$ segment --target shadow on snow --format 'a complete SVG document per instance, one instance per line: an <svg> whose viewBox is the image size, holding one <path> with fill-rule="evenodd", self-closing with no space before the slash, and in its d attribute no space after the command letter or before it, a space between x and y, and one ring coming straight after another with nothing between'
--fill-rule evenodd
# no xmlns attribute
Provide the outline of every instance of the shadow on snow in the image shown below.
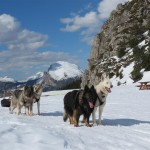
<svg viewBox="0 0 150 150"><path fill-rule="evenodd" d="M54 111L56 112L43 113L41 113L41 116L63 116L63 113L59 111Z"/></svg>
<svg viewBox="0 0 150 150"><path fill-rule="evenodd" d="M130 126L142 124L150 124L150 121L144 121L132 119L104 119L103 118L102 123L105 127L105 125L114 126L120 126L118 125L123 126Z"/></svg>

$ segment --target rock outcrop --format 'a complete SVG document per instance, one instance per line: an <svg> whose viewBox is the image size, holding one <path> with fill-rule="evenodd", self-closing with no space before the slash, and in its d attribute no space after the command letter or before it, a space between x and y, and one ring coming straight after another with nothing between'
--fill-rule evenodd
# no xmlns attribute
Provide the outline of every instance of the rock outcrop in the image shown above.
<svg viewBox="0 0 150 150"><path fill-rule="evenodd" d="M110 77L117 76L115 77L122 76L120 68L123 66L124 68L133 62L135 63L134 68L131 74L132 81L138 81L141 77L137 75L143 67L146 71L150 70L150 64L148 61L147 64L145 58L150 59L150 32L149 34L150 28L150 0L133 0L123 4L119 4L116 9L111 12L109 19L105 22L100 31L96 36L93 43L92 48L88 62L88 68L85 72L83 77L81 87L84 87L85 84L91 85L93 84L97 84L100 80L101 73L105 71L105 72L109 73ZM137 45L144 40L148 43L144 45L144 50L142 54L137 53L141 48ZM144 59L140 64L138 58L142 55ZM144 33L147 31L148 33L145 37ZM136 65L139 66L137 70ZM147 55L145 52L147 49ZM132 48L132 53L131 51Z"/></svg>

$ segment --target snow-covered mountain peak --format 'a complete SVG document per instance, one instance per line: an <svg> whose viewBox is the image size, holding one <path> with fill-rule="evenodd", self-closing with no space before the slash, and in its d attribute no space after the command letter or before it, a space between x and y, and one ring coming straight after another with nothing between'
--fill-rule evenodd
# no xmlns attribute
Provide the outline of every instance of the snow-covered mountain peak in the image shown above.
<svg viewBox="0 0 150 150"><path fill-rule="evenodd" d="M0 82L16 82L14 79L10 78L9 79L6 75L5 77L0 77Z"/></svg>
<svg viewBox="0 0 150 150"><path fill-rule="evenodd" d="M45 72L39 72L35 74L35 75L28 78L27 81L30 80L35 80L40 78L43 77L44 73Z"/></svg>
<svg viewBox="0 0 150 150"><path fill-rule="evenodd" d="M48 72L53 79L58 81L59 80L67 79L68 78L81 77L82 73L82 72L77 65L67 62L63 61L58 61L55 63L51 64L48 70Z"/></svg>

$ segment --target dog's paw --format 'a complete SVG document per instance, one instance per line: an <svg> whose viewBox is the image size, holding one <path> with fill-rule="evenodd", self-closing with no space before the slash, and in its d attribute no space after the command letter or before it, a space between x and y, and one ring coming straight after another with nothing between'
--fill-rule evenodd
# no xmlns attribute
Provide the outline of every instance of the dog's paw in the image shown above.
<svg viewBox="0 0 150 150"><path fill-rule="evenodd" d="M29 112L29 116L33 116L33 112L31 112L33 111Z"/></svg>
<svg viewBox="0 0 150 150"><path fill-rule="evenodd" d="M87 127L92 127L94 125L92 124L86 124Z"/></svg>
<svg viewBox="0 0 150 150"><path fill-rule="evenodd" d="M97 126L97 123L93 123L93 126Z"/></svg>
<svg viewBox="0 0 150 150"><path fill-rule="evenodd" d="M21 113L17 113L17 116L21 115L19 114Z"/></svg>
<svg viewBox="0 0 150 150"><path fill-rule="evenodd" d="M78 127L78 125L76 124L74 124L74 127Z"/></svg>
<svg viewBox="0 0 150 150"><path fill-rule="evenodd" d="M99 124L98 122L98 126L102 126L102 125L101 121Z"/></svg>

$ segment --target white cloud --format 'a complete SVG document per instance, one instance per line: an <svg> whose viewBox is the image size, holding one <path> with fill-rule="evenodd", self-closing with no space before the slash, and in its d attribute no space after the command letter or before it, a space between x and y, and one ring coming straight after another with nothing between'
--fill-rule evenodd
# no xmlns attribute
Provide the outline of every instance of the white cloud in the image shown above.
<svg viewBox="0 0 150 150"><path fill-rule="evenodd" d="M103 0L99 3L98 8L98 12L101 20L102 19L107 19L109 16L112 10L114 10L119 3L122 3L127 1L129 0L110 0L112 1L108 0Z"/></svg>
<svg viewBox="0 0 150 150"><path fill-rule="evenodd" d="M16 51L6 50L2 52L0 52L0 70L4 71L17 70L23 70L25 68L33 67L38 65L42 67L42 66L46 66L48 67L50 63L60 60L74 61L73 60L73 59L69 54L62 52L55 52L49 51L43 52L39 52L35 50L30 52L28 51Z"/></svg>
<svg viewBox="0 0 150 150"><path fill-rule="evenodd" d="M19 23L15 20L15 18L7 14L4 14L0 15L0 32L2 33L6 33L14 30L18 28L19 27Z"/></svg>
<svg viewBox="0 0 150 150"><path fill-rule="evenodd" d="M68 24L73 22L73 18L61 18L60 21L65 24Z"/></svg>
<svg viewBox="0 0 150 150"><path fill-rule="evenodd" d="M99 30L98 29L100 25L99 19L97 13L92 11L87 13L83 16L80 16L78 15L74 17L69 19L68 17L66 22L65 18L62 20L61 18L61 22L65 24L66 24L65 28L62 28L61 31L69 32L73 32L77 31L81 29L81 34L83 37L81 41L83 41L91 44L93 38L94 37L90 35L97 32L95 31Z"/></svg>
<svg viewBox="0 0 150 150"><path fill-rule="evenodd" d="M65 28L61 29L63 31L70 32L74 32L82 28L86 28L87 31L89 29L95 27L98 22L98 18L97 13L92 11L93 12L86 13L84 17L83 15L83 17L78 15L72 18L65 18L61 19L61 22L65 24L67 24Z"/></svg>
<svg viewBox="0 0 150 150"><path fill-rule="evenodd" d="M5 49L0 51L0 71L6 72L7 71L8 72L16 70L20 70L20 75L26 68L26 71L31 72L30 68L31 69L38 66L41 68L41 72L44 69L42 68L46 66L48 67L50 63L60 60L61 60L73 61L73 58L69 56L69 54L58 51L57 52L49 51L44 52L38 51L38 49L43 47L48 44L47 43L48 36L32 31L22 28L18 20L13 17L13 16L7 14L4 14L0 15L0 45L5 45Z"/></svg>
<svg viewBox="0 0 150 150"><path fill-rule="evenodd" d="M87 12L82 16L78 14L78 15L68 18L62 18L60 19L61 23L65 24L65 27L60 29L62 30L60 31L69 32L75 32L81 30L81 34L82 38L81 40L88 43L91 43L92 40L94 35L98 32L104 21L104 20L108 18L112 10L116 8L116 7L119 3L123 3L129 0L102 0L98 5L96 11L91 11Z"/></svg>

